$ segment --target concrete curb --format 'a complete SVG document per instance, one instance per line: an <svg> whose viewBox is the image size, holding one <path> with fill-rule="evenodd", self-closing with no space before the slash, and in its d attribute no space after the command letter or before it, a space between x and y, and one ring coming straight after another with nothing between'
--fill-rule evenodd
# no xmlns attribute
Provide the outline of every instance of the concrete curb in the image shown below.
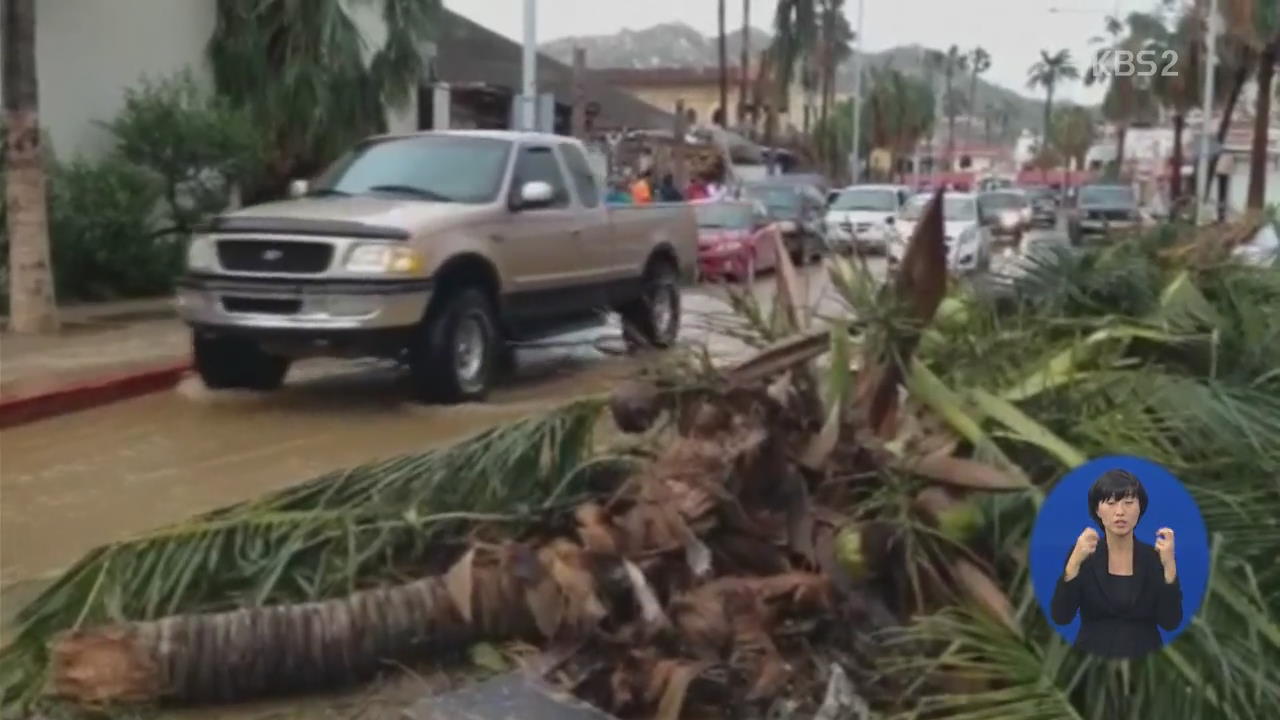
<svg viewBox="0 0 1280 720"><path fill-rule="evenodd" d="M0 398L0 428L6 428L172 388L192 366L190 358L158 365L153 365L122 373L73 382L55 389L24 395Z"/></svg>

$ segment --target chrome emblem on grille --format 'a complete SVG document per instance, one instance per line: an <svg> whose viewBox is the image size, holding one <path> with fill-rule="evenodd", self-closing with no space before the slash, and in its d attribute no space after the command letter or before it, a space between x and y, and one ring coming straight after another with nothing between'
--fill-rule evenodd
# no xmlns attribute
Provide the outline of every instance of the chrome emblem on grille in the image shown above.
<svg viewBox="0 0 1280 720"><path fill-rule="evenodd" d="M263 252L261 257L265 261L272 262L282 259L284 252L278 249L268 249Z"/></svg>

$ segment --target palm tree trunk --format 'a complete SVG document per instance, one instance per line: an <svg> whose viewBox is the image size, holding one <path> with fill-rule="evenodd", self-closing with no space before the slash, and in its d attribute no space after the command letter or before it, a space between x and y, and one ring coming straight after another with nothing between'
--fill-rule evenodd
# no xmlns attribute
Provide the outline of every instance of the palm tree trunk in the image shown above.
<svg viewBox="0 0 1280 720"><path fill-rule="evenodd" d="M1171 165L1170 190L1170 198L1172 202L1176 203L1182 195L1182 170L1183 164L1182 141L1185 124L1185 117L1179 112L1173 116L1173 128L1174 132Z"/></svg>
<svg viewBox="0 0 1280 720"><path fill-rule="evenodd" d="M6 230L9 242L10 330L21 333L54 332L58 326L50 247L46 199L46 182L41 134L38 119L38 91L35 38L35 0L3 0L3 51L4 105L7 134L5 141L5 169Z"/></svg>
<svg viewBox="0 0 1280 720"><path fill-rule="evenodd" d="M1264 207L1266 179L1268 139L1270 127L1272 87L1276 63L1280 54L1280 37L1271 41L1260 54L1257 79L1257 102L1250 163L1250 176L1247 199L1247 209L1261 211Z"/></svg>
<svg viewBox="0 0 1280 720"><path fill-rule="evenodd" d="M944 110L947 116L948 130L946 153L945 159L947 173L953 170L954 149L955 145L954 137L955 131L955 109L952 102L952 94L953 90L952 77L949 72L946 78L946 88L943 100Z"/></svg>
<svg viewBox="0 0 1280 720"><path fill-rule="evenodd" d="M1042 150L1048 148L1051 141L1051 118L1053 95L1054 86L1050 84L1046 86L1046 96L1043 123Z"/></svg>
<svg viewBox="0 0 1280 720"><path fill-rule="evenodd" d="M1234 72L1232 83L1217 130L1217 140L1219 151L1212 155L1208 164L1208 175L1210 180L1216 176L1217 163L1221 153L1220 148L1225 143L1230 127L1236 105L1243 87L1247 82L1251 67L1250 63L1242 63ZM1212 190L1212 182L1206 182L1204 199L1208 199Z"/></svg>
<svg viewBox="0 0 1280 720"><path fill-rule="evenodd" d="M1124 162L1124 154L1128 128L1126 123L1120 123L1117 128L1117 141L1116 164L1117 175L1122 170Z"/></svg>
<svg viewBox="0 0 1280 720"><path fill-rule="evenodd" d="M720 126L724 128L728 127L728 85L726 31L726 0L718 0L718 50L719 60Z"/></svg>
<svg viewBox="0 0 1280 720"><path fill-rule="evenodd" d="M743 0L743 17L740 56L738 118L740 127L747 127L747 110L750 70L750 12L751 0Z"/></svg>

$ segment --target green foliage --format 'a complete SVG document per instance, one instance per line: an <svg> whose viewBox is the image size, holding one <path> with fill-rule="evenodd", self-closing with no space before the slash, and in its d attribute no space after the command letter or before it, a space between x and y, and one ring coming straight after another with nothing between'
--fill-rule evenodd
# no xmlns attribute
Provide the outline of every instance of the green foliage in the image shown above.
<svg viewBox="0 0 1280 720"><path fill-rule="evenodd" d="M233 108L223 99L200 88L188 71L157 82L144 80L140 87L126 91L124 107L112 122L105 124L115 138L115 151L126 160L157 175L161 182L170 220L176 231L185 233L207 217L227 208L233 183L253 178L260 153L260 140L247 114Z"/></svg>
<svg viewBox="0 0 1280 720"><path fill-rule="evenodd" d="M1084 167L1085 156L1092 145L1096 135L1095 121L1092 113L1088 108L1073 105L1059 108L1053 112L1051 144L1063 157L1076 160L1077 167Z"/></svg>
<svg viewBox="0 0 1280 720"><path fill-rule="evenodd" d="M217 3L217 24L207 50L218 93L249 114L265 142L264 178L247 193L249 201L282 194L289 178L315 174L355 140L381 130L385 123L383 103L402 104L422 77L423 65L416 49L431 36L432 22L441 6L439 0L378 0L388 33L385 44L370 58L365 57L367 46L352 12L371 3L347 4L340 0L222 0Z"/></svg>
<svg viewBox="0 0 1280 720"><path fill-rule="evenodd" d="M543 517L547 508L579 503L594 469L608 471L612 458L588 459L593 448L593 430L604 402L588 398L547 414L506 424L449 447L336 472L279 492L91 551L19 613L17 638L0 653L0 700L24 705L38 694L47 665L47 642L56 632L88 623L151 619L171 614L336 597L368 585L439 572L454 560L466 533L478 522L505 523L520 529Z"/></svg>
<svg viewBox="0 0 1280 720"><path fill-rule="evenodd" d="M161 197L161 186L151 174L121 159L109 158L96 163L80 160L54 168L50 176L49 193L51 251L59 300L91 301L164 294L172 289L172 283L181 267L183 247L177 239L160 237L151 230Z"/></svg>

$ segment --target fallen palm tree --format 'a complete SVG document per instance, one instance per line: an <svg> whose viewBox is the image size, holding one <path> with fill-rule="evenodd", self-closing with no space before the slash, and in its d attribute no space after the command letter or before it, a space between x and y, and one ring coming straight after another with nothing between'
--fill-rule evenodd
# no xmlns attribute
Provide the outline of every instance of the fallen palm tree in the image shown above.
<svg viewBox="0 0 1280 720"><path fill-rule="evenodd" d="M806 317L784 266L780 304L768 315L743 300L744 333L756 332L762 352L730 368L697 364L655 384L630 384L611 399L612 416L623 431L651 433L639 452L595 457L589 438L599 401L494 431L447 451L317 481L299 490L96 553L32 605L18 643L6 650L2 668L26 698L44 691L87 704L221 699L355 681L388 665L457 653L478 639L533 641L549 649L538 669L577 694L625 717L716 717L820 710L836 718L864 700L883 714L916 717L1265 717L1280 689L1279 570L1280 508L1280 280L1274 272L1206 261L1185 265L1178 238L1154 235L1099 250L1041 255L997 298L946 285L936 206L918 228L900 275L882 290L857 263L835 262L831 280L858 320ZM1041 489L1088 456L1118 452L1148 455L1186 479L1216 539L1213 573L1201 617L1174 644L1139 662L1115 665L1074 656L1040 618L1030 598L1024 551Z"/></svg>

